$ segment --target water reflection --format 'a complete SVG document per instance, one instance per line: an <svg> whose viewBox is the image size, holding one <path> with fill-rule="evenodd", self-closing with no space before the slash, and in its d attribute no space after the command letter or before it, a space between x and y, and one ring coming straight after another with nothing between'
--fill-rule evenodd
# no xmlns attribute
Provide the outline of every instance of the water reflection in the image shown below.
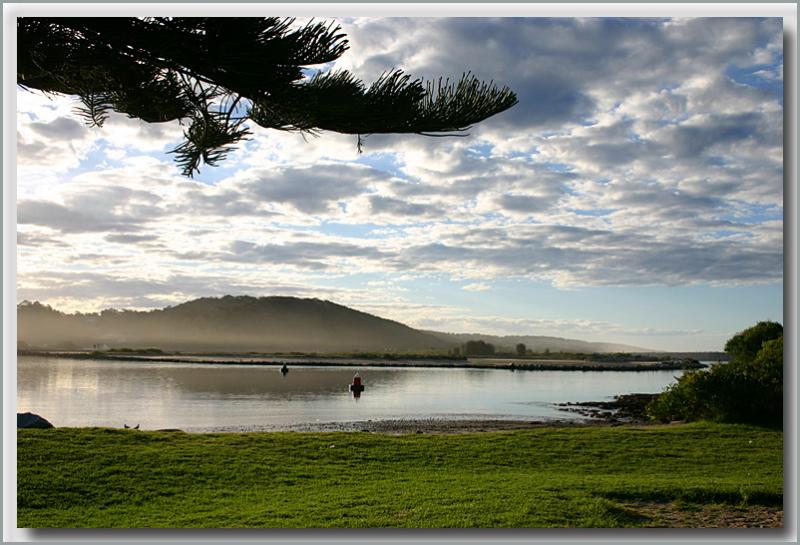
<svg viewBox="0 0 800 545"><path fill-rule="evenodd" d="M531 419L568 418L573 415L555 410L553 402L600 400L622 393L660 391L675 380L680 371L626 372L517 371L487 369L346 367L264 366L123 362L23 357L18 362L18 410L37 412L58 426L69 426L141 424L142 429L167 428L188 429L239 426L282 426L305 423L429 417ZM368 396L352 389L356 369L362 385L369 388Z"/></svg>

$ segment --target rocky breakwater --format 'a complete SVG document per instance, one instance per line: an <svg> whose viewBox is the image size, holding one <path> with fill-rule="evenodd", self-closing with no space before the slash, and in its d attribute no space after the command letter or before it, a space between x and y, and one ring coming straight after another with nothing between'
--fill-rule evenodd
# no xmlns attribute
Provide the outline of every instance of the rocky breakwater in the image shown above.
<svg viewBox="0 0 800 545"><path fill-rule="evenodd" d="M706 368L707 365L693 359L650 361L600 361L587 359L582 361L568 360L552 360L516 361L509 363L506 367L512 370L563 370L586 371L643 371L666 370L694 370Z"/></svg>

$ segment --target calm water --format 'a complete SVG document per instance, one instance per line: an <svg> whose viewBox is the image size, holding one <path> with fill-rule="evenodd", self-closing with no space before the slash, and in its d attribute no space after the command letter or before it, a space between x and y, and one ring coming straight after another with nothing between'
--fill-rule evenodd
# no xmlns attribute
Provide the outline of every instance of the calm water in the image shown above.
<svg viewBox="0 0 800 545"><path fill-rule="evenodd" d="M31 411L45 417L56 426L119 426L140 424L142 429L177 428L189 431L262 428L277 429L302 424L409 418L443 418L558 419L580 418L570 413L556 410L554 402L605 400L617 394L659 392L683 371L624 372L523 371L468 369L294 367L283 377L277 366L120 362L33 357L18 358L18 412ZM363 378L367 390L357 399L347 390L356 369Z"/></svg>

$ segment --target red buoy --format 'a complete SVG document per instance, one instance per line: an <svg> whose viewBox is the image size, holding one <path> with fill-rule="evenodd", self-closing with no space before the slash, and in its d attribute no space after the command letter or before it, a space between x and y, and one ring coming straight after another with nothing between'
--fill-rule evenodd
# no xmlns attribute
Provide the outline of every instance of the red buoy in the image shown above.
<svg viewBox="0 0 800 545"><path fill-rule="evenodd" d="M356 395L360 394L360 392L364 391L364 385L362 384L362 380L359 374L357 373L353 378L353 382L349 387L350 391Z"/></svg>

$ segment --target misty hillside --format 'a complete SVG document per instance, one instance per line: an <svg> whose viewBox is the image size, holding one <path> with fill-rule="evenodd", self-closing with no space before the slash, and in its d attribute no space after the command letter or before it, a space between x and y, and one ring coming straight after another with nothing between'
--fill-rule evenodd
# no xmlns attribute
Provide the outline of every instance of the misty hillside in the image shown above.
<svg viewBox="0 0 800 545"><path fill-rule="evenodd" d="M551 352L586 353L614 353L618 352L631 353L653 353L658 352L651 349L622 344L599 342L591 342L579 340L545 336L520 335L512 336L500 336L480 334L459 334L430 331L423 331L455 346L460 345L472 340L481 340L493 344L499 351L514 352L517 344L522 343L529 349L537 353L544 353L547 349Z"/></svg>
<svg viewBox="0 0 800 545"><path fill-rule="evenodd" d="M79 314L65 314L42 304L23 302L17 307L18 327L18 340L31 347L62 348L91 348L95 345L136 348L155 347L163 350L248 352L253 351L287 351L320 352L371 351L390 352L440 350L448 348L446 341L396 322L358 311L327 301L289 297L272 297L227 296L219 298L203 298L160 310L144 311L105 310L99 313Z"/></svg>
<svg viewBox="0 0 800 545"><path fill-rule="evenodd" d="M481 340L491 343L500 351L513 352L519 342L533 351L596 353L623 352L645 353L653 350L634 346L541 336L498 336L479 334L458 334L416 330L398 322L385 319L327 301L289 297L224 296L220 298L200 298L176 306L150 311L106 310L99 313L66 314L40 303L23 302L17 306L18 336L21 346L57 349L90 349L97 344L112 348L155 348L191 352L225 351L230 352L316 352L320 353L365 351L380 352L446 351L472 340Z"/></svg>

